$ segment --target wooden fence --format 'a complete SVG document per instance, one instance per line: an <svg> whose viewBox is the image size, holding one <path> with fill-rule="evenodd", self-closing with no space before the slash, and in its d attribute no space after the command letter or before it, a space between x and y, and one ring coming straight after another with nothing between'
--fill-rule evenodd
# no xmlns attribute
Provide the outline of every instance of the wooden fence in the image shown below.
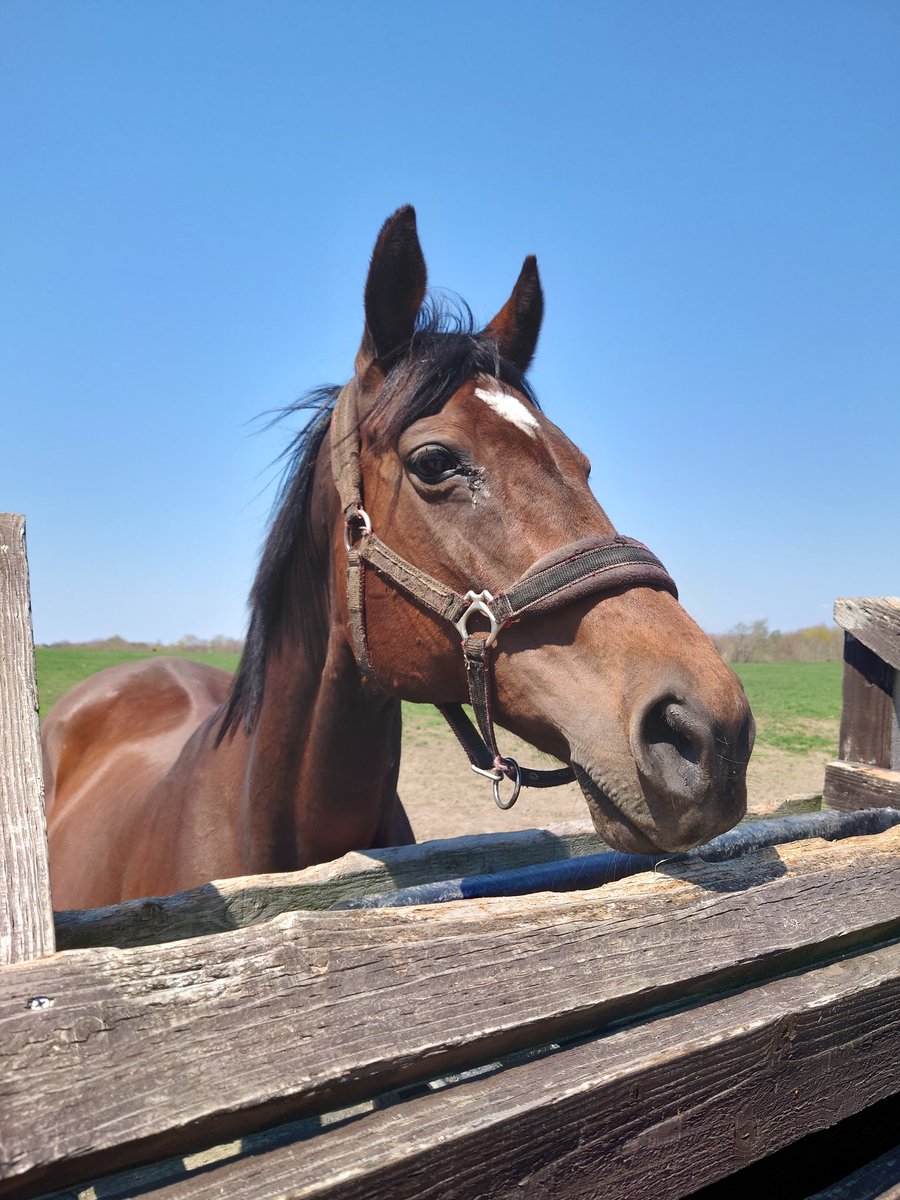
<svg viewBox="0 0 900 1200"><path fill-rule="evenodd" d="M837 599L834 610L835 621L845 631L843 699L839 760L826 768L825 799L831 806L844 810L860 809L875 805L900 807L900 599L896 598Z"/></svg>
<svg viewBox="0 0 900 1200"><path fill-rule="evenodd" d="M0 742L3 816L0 1000L0 1195L189 1200L294 1197L471 1200L476 1197L704 1197L768 1194L781 1198L900 1195L900 824L878 835L782 844L726 862L681 861L591 890L403 908L336 910L331 905L399 886L597 851L597 837L581 826L357 854L301 873L213 883L180 896L51 917L41 810L33 675L21 520L0 522L0 631L3 654Z"/></svg>

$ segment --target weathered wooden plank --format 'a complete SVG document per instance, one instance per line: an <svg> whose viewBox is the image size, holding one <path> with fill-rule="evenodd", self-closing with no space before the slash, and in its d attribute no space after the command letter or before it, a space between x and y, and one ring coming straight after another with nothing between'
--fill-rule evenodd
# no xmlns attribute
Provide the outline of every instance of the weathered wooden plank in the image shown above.
<svg viewBox="0 0 900 1200"><path fill-rule="evenodd" d="M416 845L351 852L336 860L299 871L221 880L171 896L136 900L97 909L64 911L55 913L59 949L95 946L136 946L156 944L253 926L292 910L325 910L340 901L377 893L388 888L413 885L459 873L477 874L602 852L608 848L587 820L562 823L555 827L437 840Z"/></svg>
<svg viewBox="0 0 900 1200"><path fill-rule="evenodd" d="M900 807L900 772L852 762L835 761L827 764L825 772L824 799L829 806L844 811L850 811L874 807Z"/></svg>
<svg viewBox="0 0 900 1200"><path fill-rule="evenodd" d="M37 692L35 679L24 517L0 513L0 964L18 962L54 953L54 932L50 894L39 733Z"/></svg>
<svg viewBox="0 0 900 1200"><path fill-rule="evenodd" d="M895 669L900 669L900 598L894 597L876 598L838 598L834 605L834 620L841 628L852 635Z"/></svg>
<svg viewBox="0 0 900 1200"><path fill-rule="evenodd" d="M845 634L842 709L839 746L839 758L890 769L892 733L895 721L893 698L894 669L851 634Z"/></svg>
<svg viewBox="0 0 900 1200"><path fill-rule="evenodd" d="M853 944L900 933L900 826L884 834L837 843L801 842L716 865L663 867L651 883L639 877L592 892L463 903L439 908L288 914L260 927L148 949L75 951L7 969L0 977L0 1073L3 1108L0 1147L6 1189L34 1188L60 1157L75 1177L191 1147L293 1115L340 1107L393 1086L476 1065L492 1056L603 1027L612 1021L799 965Z"/></svg>
<svg viewBox="0 0 900 1200"><path fill-rule="evenodd" d="M614 851L483 875L434 882L341 902L333 907L350 909L400 907L482 898L519 896L542 892L582 891L606 885L615 880L653 871L664 861L669 866L683 862L717 862L739 858L754 852L809 838L832 840L880 833L900 823L900 810L877 807L853 812L830 810L739 825L689 851L670 855L664 860L658 855L630 855Z"/></svg>
<svg viewBox="0 0 900 1200"><path fill-rule="evenodd" d="M277 1132L248 1140L245 1156L140 1191L154 1200L372 1200L453 1200L526 1196L531 1200L594 1200L598 1195L624 1200L679 1200L816 1130L824 1129L900 1090L896 1063L900 1048L900 948L895 944L622 1029L536 1060L372 1112L321 1133L279 1145Z"/></svg>
<svg viewBox="0 0 900 1200"><path fill-rule="evenodd" d="M103 908L55 913L58 948L70 949L99 946L129 947L162 943L252 926L289 911L328 909L334 904L396 888L413 886L460 875L477 875L600 853L608 848L587 820L564 823L550 828L479 835L429 842L414 846L353 852L334 861L297 872L230 879L167 897L136 900ZM764 813L748 813L746 821L820 811L822 803L821 792L792 795Z"/></svg>
<svg viewBox="0 0 900 1200"><path fill-rule="evenodd" d="M810 1200L900 1200L900 1146L882 1155L872 1162L852 1173L844 1179L810 1197Z"/></svg>
<svg viewBox="0 0 900 1200"><path fill-rule="evenodd" d="M813 1130L775 1152L692 1194L690 1200L732 1200L736 1197L775 1197L779 1200L812 1200L812 1195L835 1184L895 1147L900 1131L900 1093L866 1107L826 1128ZM782 1103L790 1104L790 1097L782 1097Z"/></svg>

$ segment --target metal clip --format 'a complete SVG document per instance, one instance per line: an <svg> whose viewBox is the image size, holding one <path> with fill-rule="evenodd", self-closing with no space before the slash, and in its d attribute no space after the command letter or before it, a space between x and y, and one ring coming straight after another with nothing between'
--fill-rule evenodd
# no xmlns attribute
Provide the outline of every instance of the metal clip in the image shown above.
<svg viewBox="0 0 900 1200"><path fill-rule="evenodd" d="M495 783L501 782L505 777L505 773L495 768L487 769L481 768L470 762L470 768L476 773Z"/></svg>
<svg viewBox="0 0 900 1200"><path fill-rule="evenodd" d="M489 647L494 644L502 626L497 621L489 605L494 599L493 595L485 589L477 593L470 589L463 599L470 602L469 606L458 621L454 623L464 643L469 635L467 625L470 616L474 613L479 613L487 618L490 623L490 631L484 646Z"/></svg>
<svg viewBox="0 0 900 1200"><path fill-rule="evenodd" d="M365 509L360 506L358 506L356 511L346 518L344 530L344 540L345 550L349 551L353 544L351 540L350 533L351 526L357 522L361 522L362 526L361 534L368 535L372 533L372 523Z"/></svg>

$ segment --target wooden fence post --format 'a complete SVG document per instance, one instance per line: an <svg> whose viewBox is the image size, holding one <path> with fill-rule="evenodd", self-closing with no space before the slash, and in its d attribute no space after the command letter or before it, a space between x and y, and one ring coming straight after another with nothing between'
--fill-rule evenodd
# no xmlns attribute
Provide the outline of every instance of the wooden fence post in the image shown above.
<svg viewBox="0 0 900 1200"><path fill-rule="evenodd" d="M838 598L834 608L835 621L845 632L843 698L839 754L841 760L827 765L824 792L825 803L835 808L849 810L877 806L900 807L900 627L900 598Z"/></svg>
<svg viewBox="0 0 900 1200"><path fill-rule="evenodd" d="M24 517L0 513L0 965L21 962L52 954L55 949L44 808L37 691L35 677Z"/></svg>

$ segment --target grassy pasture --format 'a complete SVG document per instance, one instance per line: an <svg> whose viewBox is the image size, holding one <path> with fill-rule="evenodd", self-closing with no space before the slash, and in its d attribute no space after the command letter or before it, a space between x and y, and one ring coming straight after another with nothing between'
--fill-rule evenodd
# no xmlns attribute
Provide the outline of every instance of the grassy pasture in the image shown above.
<svg viewBox="0 0 900 1200"><path fill-rule="evenodd" d="M799 755L815 752L836 752L841 700L842 663L837 662L818 663L758 663L738 664L736 668L747 692L758 726L757 743ZM148 651L136 650L37 647L36 660L42 717L67 690L86 677L103 668L152 656ZM436 710L425 706L404 704L405 737L416 741L446 727ZM233 672L240 657L236 654L200 652L184 656Z"/></svg>
<svg viewBox="0 0 900 1200"><path fill-rule="evenodd" d="M738 663L735 668L743 683L757 722L757 745L769 746L796 754L824 752L837 756L838 734L841 706L842 662L826 662Z"/></svg>
<svg viewBox="0 0 900 1200"><path fill-rule="evenodd" d="M136 649L99 649L76 647L39 647L35 649L36 670L40 700L40 710L42 719L58 699L77 683L100 670L117 665L157 656L148 651ZM234 671L239 660L239 654L205 652L201 653L187 653L180 656L207 663L212 666Z"/></svg>

